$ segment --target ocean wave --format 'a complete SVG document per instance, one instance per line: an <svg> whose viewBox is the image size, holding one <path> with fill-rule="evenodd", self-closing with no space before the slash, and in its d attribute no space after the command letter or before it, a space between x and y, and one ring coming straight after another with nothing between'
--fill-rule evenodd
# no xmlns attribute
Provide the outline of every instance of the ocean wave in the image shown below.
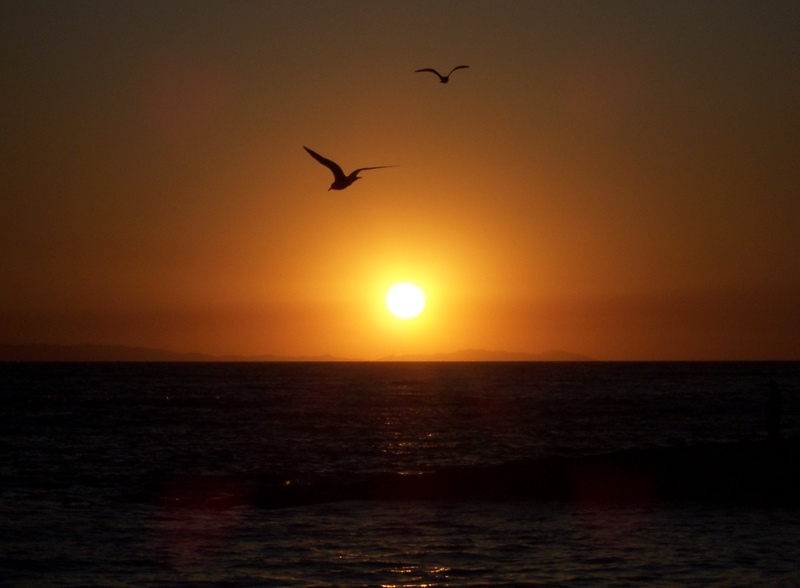
<svg viewBox="0 0 800 588"><path fill-rule="evenodd" d="M665 503L698 502L764 505L800 506L800 440L794 439L776 443L764 441L709 444L678 447L654 447L575 457L553 457L483 466L454 466L427 473L416 474L389 472L369 475L341 474L299 479L275 474L262 474L258 476L160 473L151 475L134 493L133 501L154 503L171 508L228 508L245 504L265 508L291 507L341 501L424 501L459 500L500 501L529 500L592 503Z"/></svg>

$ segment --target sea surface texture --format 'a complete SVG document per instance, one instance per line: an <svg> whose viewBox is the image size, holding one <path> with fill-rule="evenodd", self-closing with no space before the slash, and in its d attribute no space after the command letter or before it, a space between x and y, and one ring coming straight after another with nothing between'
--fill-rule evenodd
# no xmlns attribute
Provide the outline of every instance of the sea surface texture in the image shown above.
<svg viewBox="0 0 800 588"><path fill-rule="evenodd" d="M349 491L377 478L392 486L449 471L470 472L469 484L479 488L481 475L498 465L630 451L766 443L769 381L775 381L782 395L781 432L787 443L800 434L800 363L615 363L0 363L0 586L800 586L800 509L798 502L620 501L581 500L590 492L548 501L501 494L475 498L470 490L432 499L405 496L390 489L371 495Z"/></svg>

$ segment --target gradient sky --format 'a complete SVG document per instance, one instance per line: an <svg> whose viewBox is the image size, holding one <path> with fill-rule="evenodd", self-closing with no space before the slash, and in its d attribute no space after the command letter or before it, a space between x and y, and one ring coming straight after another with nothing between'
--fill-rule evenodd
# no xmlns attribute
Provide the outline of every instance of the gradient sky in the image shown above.
<svg viewBox="0 0 800 588"><path fill-rule="evenodd" d="M123 344L219 354L333 355L369 359L391 354L441 352L470 348L533 352L562 349L606 360L800 359L800 5L796 1L542 2L401 1L397 2L247 1L21 1L0 5L0 56L4 81L0 106L0 342ZM410 322L394 319L382 300L393 281L419 283L429 298L424 314ZM346 168L397 164L400 168L370 171L344 192L327 191L333 176L303 150L304 144ZM444 86L420 67L449 68L469 63Z"/></svg>

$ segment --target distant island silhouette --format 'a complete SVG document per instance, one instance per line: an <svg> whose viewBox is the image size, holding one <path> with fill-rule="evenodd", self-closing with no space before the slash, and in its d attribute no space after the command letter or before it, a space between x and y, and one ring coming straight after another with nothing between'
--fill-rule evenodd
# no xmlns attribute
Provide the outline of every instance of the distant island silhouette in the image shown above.
<svg viewBox="0 0 800 588"><path fill-rule="evenodd" d="M446 353L393 355L382 358L383 361L440 361L463 362L477 361L492 362L501 362L508 361L513 362L536 361L593 361L590 357L580 354L557 350L541 353L508 352L477 349L468 349Z"/></svg>
<svg viewBox="0 0 800 588"><path fill-rule="evenodd" d="M251 355L217 355L188 352L178 352L160 349L118 345L79 344L73 345L39 344L0 344L0 361L5 362L325 362L374 361L355 358L346 358L329 355L307 356ZM447 353L394 355L384 357L377 360L391 362L414 361L465 362L544 361L592 361L591 357L563 351L552 351L538 354L470 349Z"/></svg>

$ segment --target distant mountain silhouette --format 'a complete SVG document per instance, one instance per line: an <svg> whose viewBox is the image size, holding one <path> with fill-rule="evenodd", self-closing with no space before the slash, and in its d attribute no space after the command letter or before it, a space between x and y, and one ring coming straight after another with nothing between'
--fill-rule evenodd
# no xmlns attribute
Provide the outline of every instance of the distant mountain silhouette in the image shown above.
<svg viewBox="0 0 800 588"><path fill-rule="evenodd" d="M0 361L5 362L324 362L365 361L357 359L336 357L331 355L308 356L246 355L215 355L199 353L184 353L158 349L117 345L100 345L88 344L66 345L42 344L0 344ZM554 351L536 354L469 349L449 353L394 355L381 358L380 361L441 361L448 362L465 361L488 362L517 361L591 361L592 359L583 355L561 351Z"/></svg>
<svg viewBox="0 0 800 588"><path fill-rule="evenodd" d="M290 357L271 355L244 356L240 355L227 355L221 356L199 353L185 353L149 348L112 345L97 345L89 344L67 345L37 344L18 345L0 344L0 361L29 362L194 362L213 362L320 361L348 361L331 355Z"/></svg>
<svg viewBox="0 0 800 588"><path fill-rule="evenodd" d="M491 362L514 361L518 362L525 361L593 361L589 356L557 350L541 353L532 353L497 351L474 349L467 349L448 353L420 354L394 355L383 358L384 361L474 361Z"/></svg>

